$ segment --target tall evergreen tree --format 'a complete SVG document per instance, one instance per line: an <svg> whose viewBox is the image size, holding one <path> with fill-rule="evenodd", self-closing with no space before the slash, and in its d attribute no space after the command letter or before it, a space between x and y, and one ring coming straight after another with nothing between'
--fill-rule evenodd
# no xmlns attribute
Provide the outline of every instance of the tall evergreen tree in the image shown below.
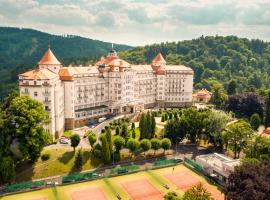
<svg viewBox="0 0 270 200"><path fill-rule="evenodd" d="M101 136L102 148L102 153L103 161L106 163L110 163L111 159L111 155L109 145L107 139L105 135L103 135Z"/></svg>
<svg viewBox="0 0 270 200"><path fill-rule="evenodd" d="M151 117L151 137L149 138L153 138L155 134L156 126L156 124L154 114L152 114Z"/></svg>
<svg viewBox="0 0 270 200"><path fill-rule="evenodd" d="M269 91L266 96L265 101L265 117L264 124L266 128L270 126L270 91Z"/></svg>
<svg viewBox="0 0 270 200"><path fill-rule="evenodd" d="M151 137L151 131L152 133L151 128L151 117L150 112L147 112L146 119L146 138L150 139Z"/></svg>
<svg viewBox="0 0 270 200"><path fill-rule="evenodd" d="M228 85L227 92L228 95L232 95L236 94L236 82L233 80L231 80Z"/></svg>
<svg viewBox="0 0 270 200"><path fill-rule="evenodd" d="M113 145L112 138L111 130L109 127L106 131L106 139L108 143L110 153L112 154L113 149Z"/></svg>
<svg viewBox="0 0 270 200"><path fill-rule="evenodd" d="M144 113L142 113L139 124L140 135L140 139L142 139L146 138L146 117Z"/></svg>

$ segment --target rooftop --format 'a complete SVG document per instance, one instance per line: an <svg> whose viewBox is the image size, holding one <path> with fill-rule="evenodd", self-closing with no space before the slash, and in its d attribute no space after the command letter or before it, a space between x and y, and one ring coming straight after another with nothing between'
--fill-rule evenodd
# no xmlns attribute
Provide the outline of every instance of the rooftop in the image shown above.
<svg viewBox="0 0 270 200"><path fill-rule="evenodd" d="M61 64L58 60L54 55L50 48L45 52L45 53L42 58L39 62L38 64L41 65L61 65Z"/></svg>

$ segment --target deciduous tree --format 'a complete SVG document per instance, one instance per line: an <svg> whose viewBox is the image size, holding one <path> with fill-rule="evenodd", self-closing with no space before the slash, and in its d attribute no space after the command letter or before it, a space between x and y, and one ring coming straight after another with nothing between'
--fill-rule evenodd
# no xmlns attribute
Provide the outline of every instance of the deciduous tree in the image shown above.
<svg viewBox="0 0 270 200"><path fill-rule="evenodd" d="M71 144L71 145L73 148L75 152L75 148L79 145L80 141L80 136L77 134L73 134L73 136L72 134L70 138Z"/></svg>
<svg viewBox="0 0 270 200"><path fill-rule="evenodd" d="M164 154L166 150L170 149L171 145L171 143L170 139L166 138L163 138L161 141L161 146L164 150Z"/></svg>
<svg viewBox="0 0 270 200"><path fill-rule="evenodd" d="M145 152L149 150L150 148L151 150L151 144L150 140L146 139L144 139L140 141L140 146L143 150Z"/></svg>
<svg viewBox="0 0 270 200"><path fill-rule="evenodd" d="M259 127L261 123L261 119L259 115L256 113L255 113L251 116L250 120L251 128L252 126L253 130L257 130Z"/></svg>
<svg viewBox="0 0 270 200"><path fill-rule="evenodd" d="M125 139L123 137L119 136L115 136L114 141L114 145L117 152L118 152L124 147L125 143Z"/></svg>
<svg viewBox="0 0 270 200"><path fill-rule="evenodd" d="M243 120L239 120L239 121L229 124L225 129L225 130L223 133L223 134L226 139L228 144L228 148L234 152L234 158L240 157L239 156L240 152L245 148L248 142L252 137L253 135L253 131L250 125L250 124Z"/></svg>
<svg viewBox="0 0 270 200"><path fill-rule="evenodd" d="M24 158L29 159L33 162L37 160L40 155L40 153L45 145L51 142L51 135L44 130L43 126L49 122L49 117L47 111L45 111L43 104L36 100L32 99L28 96L22 95L22 96L14 98L11 102L9 106L6 110L8 123L8 130L11 135L13 135L13 138L18 138L19 144L19 148Z"/></svg>
<svg viewBox="0 0 270 200"><path fill-rule="evenodd" d="M226 191L226 195L227 199L234 200L245 200L249 199L256 200L260 200L269 199L270 189L270 181L269 177L270 173L270 161L262 161L260 162L247 162L238 167L236 167L234 172L229 176Z"/></svg>

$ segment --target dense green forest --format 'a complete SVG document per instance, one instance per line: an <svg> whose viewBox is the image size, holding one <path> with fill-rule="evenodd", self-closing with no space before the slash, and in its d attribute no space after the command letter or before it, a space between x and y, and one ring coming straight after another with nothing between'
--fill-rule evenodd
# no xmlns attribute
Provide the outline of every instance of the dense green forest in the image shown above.
<svg viewBox="0 0 270 200"><path fill-rule="evenodd" d="M148 45L144 47L138 47L120 53L121 57L132 63L150 63L157 53L161 52L165 58L168 64L183 64L191 67L195 73L195 88L201 88L203 87L211 89L212 85L219 82L226 88L231 80L235 80L238 92L251 91L255 89L259 89L269 88L270 81L269 77L270 71L270 43L259 40L250 40L233 36L221 37L223 36L202 36L196 39L183 41Z"/></svg>
<svg viewBox="0 0 270 200"><path fill-rule="evenodd" d="M184 41L156 44L133 48L125 45L115 45L115 49L119 52L120 57L134 64L150 63L151 61L158 52L162 53L168 64L181 64L189 66L195 71L194 85L195 89L204 87L211 90L212 86L216 83L221 83L227 89L229 83L232 79L237 86L236 90L241 92L268 89L270 85L270 81L269 77L270 71L270 43L255 39L251 40L234 36L229 36L225 37L219 36L201 36L200 38ZM111 47L110 43L103 42L70 35L64 36L57 36L29 29L9 28L0 28L0 98L6 95L17 86L17 74L34 67L50 44L57 57L64 65L73 64L87 64L92 63L98 59L101 55L106 55Z"/></svg>
<svg viewBox="0 0 270 200"><path fill-rule="evenodd" d="M0 27L0 98L8 94L13 89L17 87L17 76L18 74L34 67L47 49L50 43L51 48L59 60L65 65L73 63L74 64L79 64L89 62L96 59L105 54L111 49L111 43L99 41L72 35L60 36L50 34L30 29L25 29L4 27ZM127 50L131 46L124 45L113 45L117 51Z"/></svg>

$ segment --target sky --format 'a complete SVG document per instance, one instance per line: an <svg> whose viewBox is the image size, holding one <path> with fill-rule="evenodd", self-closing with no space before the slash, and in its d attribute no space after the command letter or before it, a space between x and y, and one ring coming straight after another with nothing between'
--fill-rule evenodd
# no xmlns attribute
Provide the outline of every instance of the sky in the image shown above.
<svg viewBox="0 0 270 200"><path fill-rule="evenodd" d="M203 35L236 35L240 37L257 38L270 41L270 0L163 0L0 0L0 26L8 26L26 28L31 28L54 34L62 35L71 34L99 40L136 46L169 41L176 41L197 38Z"/></svg>

